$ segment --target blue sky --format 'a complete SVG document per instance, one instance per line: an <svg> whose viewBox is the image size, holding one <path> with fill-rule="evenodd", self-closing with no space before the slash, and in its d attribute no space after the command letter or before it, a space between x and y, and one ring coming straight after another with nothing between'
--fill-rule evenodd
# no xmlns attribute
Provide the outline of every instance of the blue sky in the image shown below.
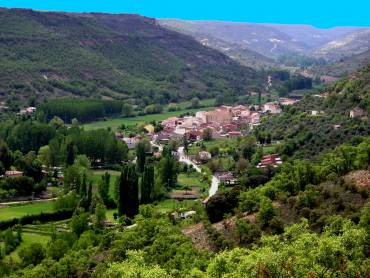
<svg viewBox="0 0 370 278"><path fill-rule="evenodd" d="M310 0L306 1L298 0L190 0L41 0L0 0L0 7L32 8L38 10L44 10L78 12L98 12L121 13L136 13L147 16L159 18L170 18L214 20L219 20L243 22L272 23L292 23L309 24L319 27L325 28L335 26L370 26L370 0Z"/></svg>

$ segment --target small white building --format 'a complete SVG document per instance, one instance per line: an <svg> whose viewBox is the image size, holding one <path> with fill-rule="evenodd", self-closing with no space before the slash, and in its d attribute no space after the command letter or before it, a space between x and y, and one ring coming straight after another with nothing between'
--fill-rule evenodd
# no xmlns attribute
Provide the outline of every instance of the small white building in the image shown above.
<svg viewBox="0 0 370 278"><path fill-rule="evenodd" d="M132 138L126 137L121 140L124 141L128 147L129 150L135 149L137 144L140 141L136 138L134 137Z"/></svg>
<svg viewBox="0 0 370 278"><path fill-rule="evenodd" d="M350 118L360 118L366 116L366 112L362 109L358 107L356 107L351 110L350 111Z"/></svg>
<svg viewBox="0 0 370 278"><path fill-rule="evenodd" d="M211 153L210 153L206 151L200 151L198 155L199 155L199 159L203 161L209 161L212 157Z"/></svg>

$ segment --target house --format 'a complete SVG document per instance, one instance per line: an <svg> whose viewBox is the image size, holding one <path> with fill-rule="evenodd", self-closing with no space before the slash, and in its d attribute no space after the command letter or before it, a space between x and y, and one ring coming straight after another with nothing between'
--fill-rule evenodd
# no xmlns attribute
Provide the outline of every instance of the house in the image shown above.
<svg viewBox="0 0 370 278"><path fill-rule="evenodd" d="M137 144L139 141L139 139L134 137L133 138L125 137L127 138L123 138L122 141L124 141L128 147L129 150L135 149Z"/></svg>
<svg viewBox="0 0 370 278"><path fill-rule="evenodd" d="M219 173L215 173L216 178L221 182L219 183L229 184L227 185L232 185L236 184L236 180L232 172L217 172Z"/></svg>
<svg viewBox="0 0 370 278"><path fill-rule="evenodd" d="M158 134L155 139L156 142L160 144L168 144L171 139L170 135L167 133L165 133L161 132L163 133Z"/></svg>
<svg viewBox="0 0 370 278"><path fill-rule="evenodd" d="M12 171L6 171L4 175L5 177L9 178L13 178L23 176L23 172L14 170Z"/></svg>
<svg viewBox="0 0 370 278"><path fill-rule="evenodd" d="M36 112L36 107L27 107L27 108L20 110L19 114L23 115L24 114L31 114Z"/></svg>
<svg viewBox="0 0 370 278"><path fill-rule="evenodd" d="M280 98L280 104L284 106L296 104L294 103L298 102L298 100L287 98Z"/></svg>
<svg viewBox="0 0 370 278"><path fill-rule="evenodd" d="M228 133L228 135L230 138L235 137L239 137L243 134L239 131L232 131Z"/></svg>
<svg viewBox="0 0 370 278"><path fill-rule="evenodd" d="M310 111L311 116L316 116L323 115L326 113L323 111L319 111L314 110Z"/></svg>
<svg viewBox="0 0 370 278"><path fill-rule="evenodd" d="M279 104L273 102L269 102L269 103L264 104L263 108L263 112L265 113L278 114L282 112L282 109L281 109Z"/></svg>
<svg viewBox="0 0 370 278"><path fill-rule="evenodd" d="M281 164L282 164L281 158L276 154L271 154L273 155L267 155L263 156L261 161L257 166L257 168L265 168L270 165L271 166L276 168L277 167Z"/></svg>
<svg viewBox="0 0 370 278"><path fill-rule="evenodd" d="M182 123L181 122L179 118L177 117L171 117L167 119L162 121L161 124L163 127L167 127L174 128L178 125Z"/></svg>
<svg viewBox="0 0 370 278"><path fill-rule="evenodd" d="M362 109L358 107L356 107L351 110L350 111L350 118L360 118L366 116L366 112Z"/></svg>
<svg viewBox="0 0 370 278"><path fill-rule="evenodd" d="M209 161L212 157L211 153L210 153L206 151L200 151L198 154L200 160L203 161Z"/></svg>
<svg viewBox="0 0 370 278"><path fill-rule="evenodd" d="M230 108L226 107L227 106L223 106L221 107L214 110L215 111L206 112L205 116L206 122L207 123L214 123L224 124L231 123L232 121L233 116Z"/></svg>
<svg viewBox="0 0 370 278"><path fill-rule="evenodd" d="M239 106L232 107L231 110L234 116L238 117L240 116L244 116L246 117L250 115L250 109L248 107L241 105L237 105Z"/></svg>

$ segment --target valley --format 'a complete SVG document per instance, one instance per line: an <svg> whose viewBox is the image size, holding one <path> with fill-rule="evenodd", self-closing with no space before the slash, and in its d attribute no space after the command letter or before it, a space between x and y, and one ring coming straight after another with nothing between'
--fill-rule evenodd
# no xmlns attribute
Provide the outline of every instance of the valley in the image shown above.
<svg viewBox="0 0 370 278"><path fill-rule="evenodd" d="M248 277L369 277L370 239L370 39L368 26L340 26L325 29L303 24L248 23L216 20L170 19L123 13L45 11L26 9L0 8L0 277L52 278L87 277L241 278Z"/></svg>

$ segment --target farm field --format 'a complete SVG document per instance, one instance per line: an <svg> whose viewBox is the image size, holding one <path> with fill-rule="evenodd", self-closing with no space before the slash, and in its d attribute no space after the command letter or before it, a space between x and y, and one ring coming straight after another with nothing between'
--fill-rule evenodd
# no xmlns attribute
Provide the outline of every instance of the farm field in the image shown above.
<svg viewBox="0 0 370 278"><path fill-rule="evenodd" d="M46 202L36 202L31 204L21 205L13 205L8 207L2 208L0 208L0 221L13 219L14 218L19 218L26 215L31 215L38 214L42 212L49 212L54 210L53 201L48 201Z"/></svg>
<svg viewBox="0 0 370 278"><path fill-rule="evenodd" d="M115 118L104 120L94 122L83 125L85 130L90 130L111 128L115 130L122 125L128 125L126 126L148 123L152 121L161 121L174 116L179 116L186 113L194 113L202 110L206 111L211 110L214 108L211 104L213 100L204 100L206 101L201 101L201 105L205 107L201 108L189 109L186 108L187 104L188 106L187 102L179 104L181 110L168 112L168 111L158 114L153 114L149 115L139 116L128 118Z"/></svg>

